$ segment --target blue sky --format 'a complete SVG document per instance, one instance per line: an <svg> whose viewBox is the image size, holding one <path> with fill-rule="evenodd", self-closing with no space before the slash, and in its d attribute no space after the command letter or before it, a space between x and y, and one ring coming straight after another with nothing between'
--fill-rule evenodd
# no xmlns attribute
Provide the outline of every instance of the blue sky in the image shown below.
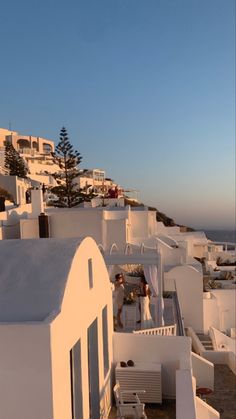
<svg viewBox="0 0 236 419"><path fill-rule="evenodd" d="M161 210L179 222L195 227L232 228L235 223L234 213L235 197L235 72L234 58L235 42L235 4L233 0L70 0L66 2L61 0L10 0L1 5L0 46L1 53L0 104L0 126L7 128L10 120L12 129L25 133L53 139L57 142L60 129L63 125L67 126L71 141L83 157L82 167L97 167L105 169L107 175L126 187L138 189L140 200Z"/></svg>

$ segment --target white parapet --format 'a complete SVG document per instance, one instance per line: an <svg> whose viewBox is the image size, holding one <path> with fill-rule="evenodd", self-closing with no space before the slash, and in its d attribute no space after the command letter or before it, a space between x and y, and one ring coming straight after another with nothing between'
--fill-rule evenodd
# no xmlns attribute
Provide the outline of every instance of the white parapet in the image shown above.
<svg viewBox="0 0 236 419"><path fill-rule="evenodd" d="M44 212L44 210L43 195L42 190L38 189L34 189L36 190L31 190L31 195L32 211L29 218L35 218L39 216L40 214L40 213Z"/></svg>

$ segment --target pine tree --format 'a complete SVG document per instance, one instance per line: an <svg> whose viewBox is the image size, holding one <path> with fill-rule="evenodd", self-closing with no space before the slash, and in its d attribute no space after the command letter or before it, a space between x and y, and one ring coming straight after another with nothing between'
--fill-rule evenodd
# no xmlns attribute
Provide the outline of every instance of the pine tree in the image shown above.
<svg viewBox="0 0 236 419"><path fill-rule="evenodd" d="M11 143L7 142L5 148L5 168L8 169L9 175L21 177L19 178L26 178L27 176L28 170L23 159L15 149L13 145Z"/></svg>
<svg viewBox="0 0 236 419"><path fill-rule="evenodd" d="M68 136L67 131L64 126L60 132L60 139L58 144L52 154L54 164L58 165L60 170L53 175L56 180L58 185L52 189L52 192L56 194L59 199L57 205L61 207L68 207L70 208L76 205L83 200L82 195L78 187L76 188L75 179L79 174L78 166L83 158L78 151L74 149L70 142Z"/></svg>

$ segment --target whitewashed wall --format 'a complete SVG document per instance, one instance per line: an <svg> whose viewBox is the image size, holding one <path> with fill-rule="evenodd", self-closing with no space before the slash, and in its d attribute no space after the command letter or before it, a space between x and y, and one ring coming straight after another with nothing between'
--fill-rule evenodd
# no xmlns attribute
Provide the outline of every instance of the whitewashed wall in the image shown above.
<svg viewBox="0 0 236 419"><path fill-rule="evenodd" d="M219 327L215 326L221 330L228 330L231 328L236 327L236 315L235 317L236 309L236 290L234 289L221 289L217 290L211 290L211 294L216 298L219 316ZM214 322L212 320L212 324L214 327Z"/></svg>
<svg viewBox="0 0 236 419"><path fill-rule="evenodd" d="M176 419L196 419L195 396L195 381L192 376L190 369L180 369L176 371Z"/></svg>
<svg viewBox="0 0 236 419"><path fill-rule="evenodd" d="M50 213L50 236L57 238L92 236L97 243L102 243L103 236L102 229L102 221L103 215L102 211L91 210L87 209L86 210L80 209L82 210L60 210L56 212Z"/></svg>
<svg viewBox="0 0 236 419"><path fill-rule="evenodd" d="M2 239L9 239L20 238L20 220L23 219L25 220L29 215L31 211L31 204L26 204L24 205L19 206L21 207L16 207L6 211L0 213L0 220L2 220Z"/></svg>
<svg viewBox="0 0 236 419"><path fill-rule="evenodd" d="M220 419L220 413L213 408L207 403L202 400L198 397L195 398L196 408L196 419Z"/></svg>
<svg viewBox="0 0 236 419"><path fill-rule="evenodd" d="M203 331L203 284L202 275L195 268L185 265L177 266L173 268L169 271L164 273L164 290L169 291L175 291L175 286L177 291L179 301L182 314L184 318L184 323L185 327L191 326L195 331L199 332Z"/></svg>
<svg viewBox="0 0 236 419"><path fill-rule="evenodd" d="M81 339L81 355L83 403L83 419L89 419L88 349L88 328L97 317L98 326L99 393L101 406L107 415L111 402L111 370L113 355L112 340L113 326L112 294L109 278L104 261L94 241L90 238L86 238L80 245L73 259L68 277L60 314L53 313L43 322L37 322L26 324L0 324L0 403L1 409L0 418L5 419L72 419L71 397L70 360L70 351L77 341ZM107 305L108 326L109 368L106 376L104 376L102 310ZM90 288L88 264L88 259L92 259L93 275L93 286Z"/></svg>
<svg viewBox="0 0 236 419"><path fill-rule="evenodd" d="M213 327L211 327L210 330L210 335L212 339L214 345L214 349L218 350L226 351L230 351L234 353L236 356L236 339L234 339L226 335L217 329Z"/></svg>
<svg viewBox="0 0 236 419"><path fill-rule="evenodd" d="M131 240L132 238L143 237L148 237L148 222L147 211L143 211L139 210L141 211L130 211L130 218L129 218L131 226Z"/></svg>
<svg viewBox="0 0 236 419"><path fill-rule="evenodd" d="M1 372L0 377L0 401L1 411L0 415L2 419L53 419L53 414L51 371L50 338L50 330L49 325L30 324L26 325L18 324L13 325L5 324L0 324L0 368Z"/></svg>
<svg viewBox="0 0 236 419"><path fill-rule="evenodd" d="M211 389L214 390L214 364L205 359L197 354L193 352L192 353L192 364L193 376L195 377L196 381L197 387L206 387Z"/></svg>
<svg viewBox="0 0 236 419"><path fill-rule="evenodd" d="M207 294L211 297L209 298L204 298L203 301L204 321L204 333L208 334L210 326L215 326L213 327L219 328L220 322L220 317L218 304L217 299L211 292Z"/></svg>
<svg viewBox="0 0 236 419"><path fill-rule="evenodd" d="M131 359L135 362L139 362L158 363L162 364L162 386L163 396L174 398L176 393L175 380L175 374L177 369L179 369L180 363L183 358L191 365L191 341L189 337L169 336L151 336L134 334L120 333L114 333L113 341L114 361L115 364L121 361L126 361Z"/></svg>
<svg viewBox="0 0 236 419"><path fill-rule="evenodd" d="M89 418L89 394L88 371L88 347L87 330L91 323L97 318L98 320L98 344L99 366L99 377L101 404L102 406L105 398L106 408L109 408L111 401L111 386L110 379L111 369L104 377L103 366L103 347L102 324L102 310L107 304L108 312L108 327L109 345L110 367L113 358L112 349L113 319L111 287L107 271L102 257L93 240L88 238L82 242L76 255L73 261L63 302L61 313L51 325L51 346L52 368L53 402L54 418L59 419L71 419L70 365L69 356L70 350L77 341L81 338L82 378L83 404L83 419ZM94 285L92 289L89 288L88 271L88 256L92 257L93 269L93 277Z"/></svg>

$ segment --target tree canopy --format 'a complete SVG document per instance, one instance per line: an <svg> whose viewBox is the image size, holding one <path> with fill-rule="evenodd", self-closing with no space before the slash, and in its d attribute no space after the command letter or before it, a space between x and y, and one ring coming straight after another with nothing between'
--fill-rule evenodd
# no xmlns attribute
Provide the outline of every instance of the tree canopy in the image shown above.
<svg viewBox="0 0 236 419"><path fill-rule="evenodd" d="M9 142L7 142L5 146L5 168L9 171L9 175L21 177L19 178L26 178L27 176L28 170L23 159L20 155L15 149L13 145Z"/></svg>
<svg viewBox="0 0 236 419"><path fill-rule="evenodd" d="M83 200L81 193L78 186L75 181L79 174L78 167L82 159L81 155L78 151L74 149L69 139L66 128L64 126L60 132L60 137L59 142L56 147L54 152L50 153L52 154L54 164L58 165L59 170L53 175L57 182L57 186L52 189L52 192L56 194L59 199L57 205L61 207L72 207L76 205Z"/></svg>

